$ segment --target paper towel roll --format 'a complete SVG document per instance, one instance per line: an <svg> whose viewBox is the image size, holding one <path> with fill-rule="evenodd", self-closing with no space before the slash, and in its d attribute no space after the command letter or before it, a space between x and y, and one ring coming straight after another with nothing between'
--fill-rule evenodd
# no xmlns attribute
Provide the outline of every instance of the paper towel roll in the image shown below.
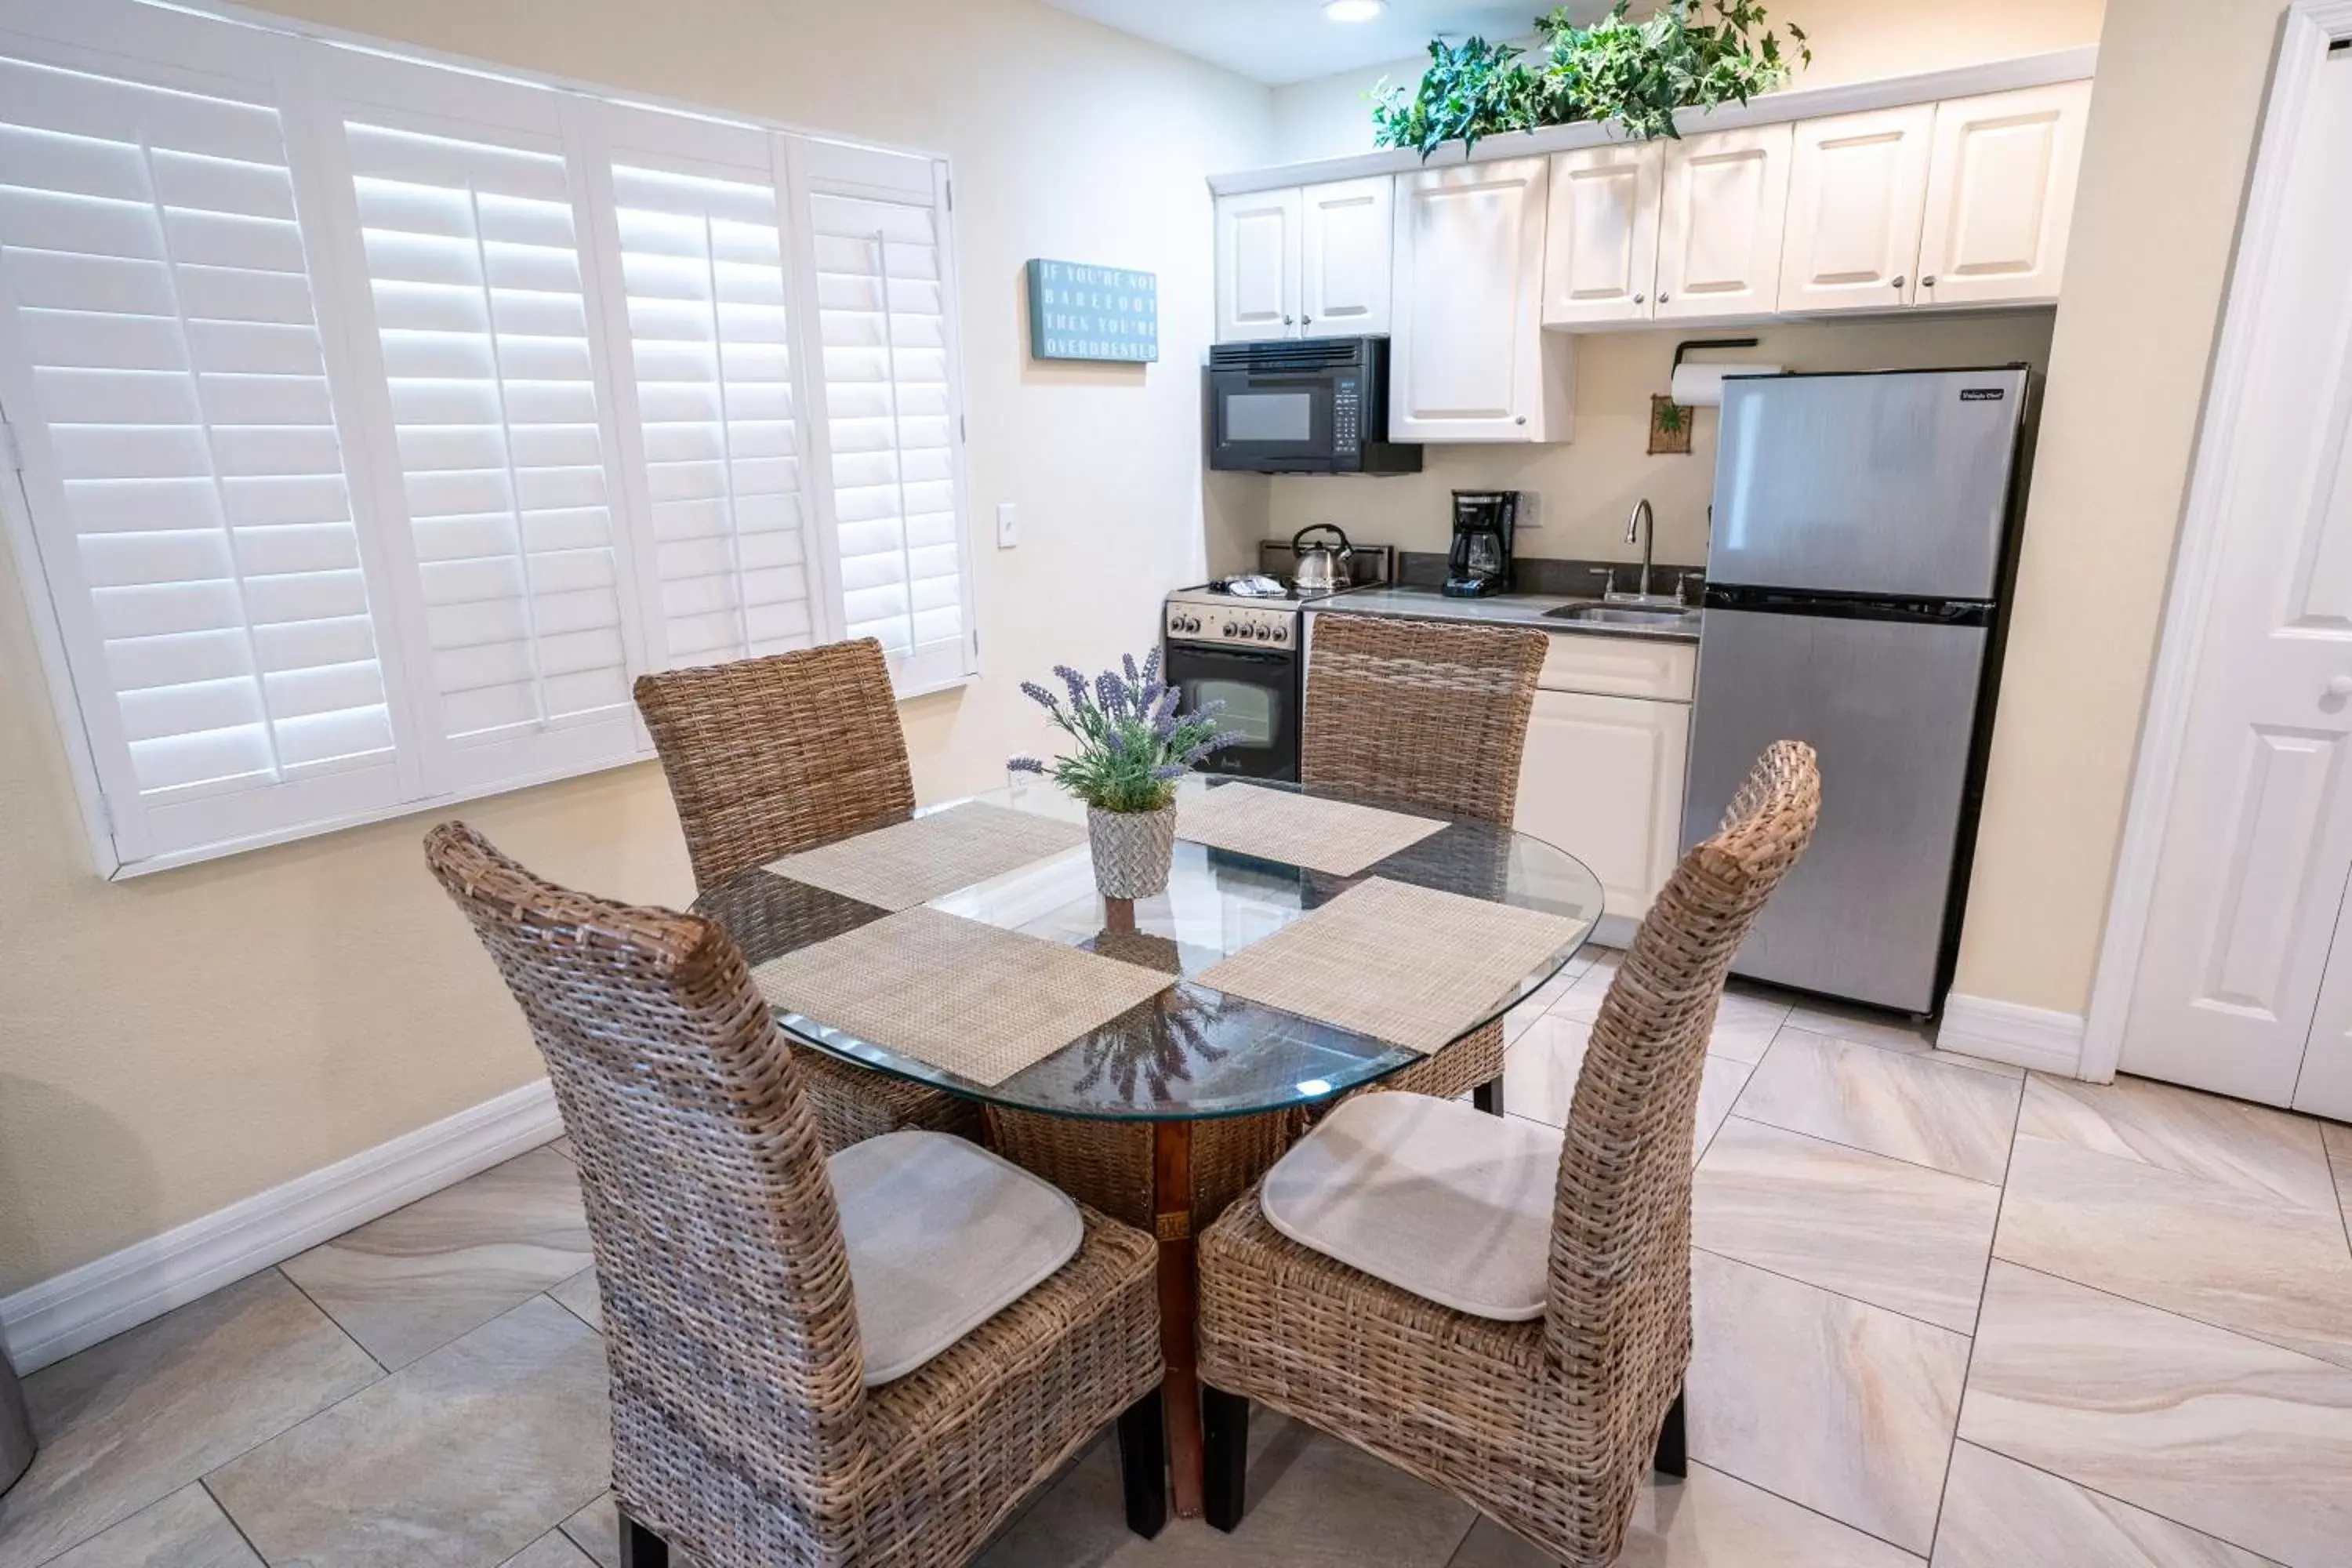
<svg viewBox="0 0 2352 1568"><path fill-rule="evenodd" d="M1669 395L1675 405L1691 407L1721 405L1724 377L1733 374L1776 374L1783 368L1780 364L1747 363L1685 363L1675 368Z"/></svg>

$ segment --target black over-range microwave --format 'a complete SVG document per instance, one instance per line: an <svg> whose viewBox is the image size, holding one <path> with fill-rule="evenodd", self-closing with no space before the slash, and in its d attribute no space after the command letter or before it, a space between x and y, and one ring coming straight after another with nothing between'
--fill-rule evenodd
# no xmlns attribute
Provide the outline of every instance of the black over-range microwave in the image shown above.
<svg viewBox="0 0 2352 1568"><path fill-rule="evenodd" d="M1403 473L1422 470L1422 447L1387 440L1389 341L1381 336L1220 343L1212 347L1206 370L1208 460L1211 469L1271 473Z"/></svg>

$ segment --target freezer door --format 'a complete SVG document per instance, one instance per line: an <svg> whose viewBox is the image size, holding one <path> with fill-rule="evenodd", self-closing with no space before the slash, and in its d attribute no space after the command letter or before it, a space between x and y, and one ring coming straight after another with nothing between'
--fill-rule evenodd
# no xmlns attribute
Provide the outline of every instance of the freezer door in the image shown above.
<svg viewBox="0 0 2352 1568"><path fill-rule="evenodd" d="M1990 599L1994 594L2010 480L2027 385L2024 368L1736 379L1726 381L1708 563L1709 584L1924 598Z"/></svg>
<svg viewBox="0 0 2352 1568"><path fill-rule="evenodd" d="M1977 702L1989 637L1985 628L1709 609L1703 630L1684 820L1685 847L1712 834L1750 765L1775 739L1808 741L1818 752L1823 802L1817 833L1807 853L1776 893L1734 963L1741 975L1917 1013L1933 1010Z"/></svg>

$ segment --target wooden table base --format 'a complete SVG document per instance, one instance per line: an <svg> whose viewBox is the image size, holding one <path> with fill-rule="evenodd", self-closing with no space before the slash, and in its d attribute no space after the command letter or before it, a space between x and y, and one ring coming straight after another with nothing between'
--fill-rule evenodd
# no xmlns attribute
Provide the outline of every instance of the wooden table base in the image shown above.
<svg viewBox="0 0 2352 1568"><path fill-rule="evenodd" d="M1166 1414L1171 1485L1174 1511L1181 1517L1199 1517L1202 1509L1204 1466L1203 1437L1197 1381L1195 1328L1198 1297L1192 1230L1191 1164L1192 1127L1189 1120L1154 1124L1154 1209L1159 1247L1158 1280L1164 1363L1163 1403Z"/></svg>

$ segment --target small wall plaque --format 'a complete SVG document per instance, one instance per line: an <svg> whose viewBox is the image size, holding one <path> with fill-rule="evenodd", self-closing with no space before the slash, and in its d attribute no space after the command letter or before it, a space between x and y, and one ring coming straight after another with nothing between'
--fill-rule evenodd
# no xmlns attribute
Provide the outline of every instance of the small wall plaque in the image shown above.
<svg viewBox="0 0 2352 1568"><path fill-rule="evenodd" d="M1028 311L1033 359L1152 363L1158 359L1156 275L1150 272L1034 258L1027 263Z"/></svg>

